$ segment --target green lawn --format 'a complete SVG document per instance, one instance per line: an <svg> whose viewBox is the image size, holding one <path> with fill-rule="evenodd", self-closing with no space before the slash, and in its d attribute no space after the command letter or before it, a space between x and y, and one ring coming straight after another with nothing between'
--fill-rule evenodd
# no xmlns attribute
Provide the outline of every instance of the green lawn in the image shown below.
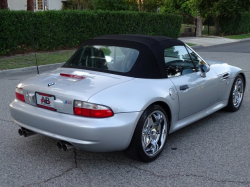
<svg viewBox="0 0 250 187"><path fill-rule="evenodd" d="M226 38L235 39L241 39L250 38L250 33L246 34L236 35L226 36L225 35Z"/></svg>
<svg viewBox="0 0 250 187"><path fill-rule="evenodd" d="M197 44L187 43L186 42L187 45L191 47L191 46L195 46Z"/></svg>
<svg viewBox="0 0 250 187"><path fill-rule="evenodd" d="M36 58L37 60L38 65L42 65L58 63L62 62L66 62L72 55L75 51L76 50L68 50L66 51L53 52L49 52L37 53L38 54L33 53L31 54L17 55L9 57L0 57L0 70L12 69L25 67L34 66L36 65Z"/></svg>

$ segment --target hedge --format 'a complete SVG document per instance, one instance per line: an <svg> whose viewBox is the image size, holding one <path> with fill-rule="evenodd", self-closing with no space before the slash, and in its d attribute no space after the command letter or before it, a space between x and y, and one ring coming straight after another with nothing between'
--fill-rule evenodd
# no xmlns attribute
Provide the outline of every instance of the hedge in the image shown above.
<svg viewBox="0 0 250 187"><path fill-rule="evenodd" d="M230 18L220 18L219 22L220 24L220 34L225 35L235 35L239 34L250 33L250 13L244 13L239 16L240 17Z"/></svg>
<svg viewBox="0 0 250 187"><path fill-rule="evenodd" d="M176 38L178 37L182 21L182 17L177 15L160 14L152 13L144 13L124 11L78 11L74 10L62 11L46 11L36 12L18 11L0 10L0 55L4 55L9 53L13 53L17 51L38 50L50 50L75 47L82 43L85 40L96 36L108 34L137 34L160 35Z"/></svg>

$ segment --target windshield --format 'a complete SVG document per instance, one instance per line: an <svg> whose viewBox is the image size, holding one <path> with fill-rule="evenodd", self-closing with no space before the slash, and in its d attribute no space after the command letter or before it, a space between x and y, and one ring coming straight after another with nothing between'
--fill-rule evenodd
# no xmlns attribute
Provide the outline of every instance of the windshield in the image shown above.
<svg viewBox="0 0 250 187"><path fill-rule="evenodd" d="M130 71L134 64L139 54L139 51L131 48L120 47L116 46L106 46L94 45L90 45L88 46L84 46L82 47L68 60L64 66L68 67L81 68L85 68L83 67L89 68L119 72L125 73Z"/></svg>

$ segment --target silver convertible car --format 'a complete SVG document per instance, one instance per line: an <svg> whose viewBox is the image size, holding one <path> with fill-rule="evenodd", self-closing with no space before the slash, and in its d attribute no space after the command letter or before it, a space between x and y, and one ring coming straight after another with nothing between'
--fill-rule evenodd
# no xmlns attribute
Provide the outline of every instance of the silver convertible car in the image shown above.
<svg viewBox="0 0 250 187"><path fill-rule="evenodd" d="M57 147L64 150L73 148L96 152L103 152L124 150L129 157L146 162L152 161L158 157L164 148L168 134L188 125L212 113L224 108L232 112L237 111L241 105L246 84L246 76L240 68L223 63L218 64L206 62L193 50L179 40L161 36L129 35L106 35L85 41L70 59L60 68L25 80L18 84L15 90L16 98L10 105L10 112L14 120L20 127L19 134L25 137L38 133L58 140Z"/></svg>

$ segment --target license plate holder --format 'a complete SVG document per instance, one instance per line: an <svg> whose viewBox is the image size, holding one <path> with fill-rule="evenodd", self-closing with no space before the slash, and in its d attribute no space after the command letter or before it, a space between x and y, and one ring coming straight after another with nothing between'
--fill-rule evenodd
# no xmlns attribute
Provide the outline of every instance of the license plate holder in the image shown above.
<svg viewBox="0 0 250 187"><path fill-rule="evenodd" d="M56 111L55 107L54 102L56 99L57 98L53 95L37 92L35 93L36 97L36 105L39 107L51 110Z"/></svg>

